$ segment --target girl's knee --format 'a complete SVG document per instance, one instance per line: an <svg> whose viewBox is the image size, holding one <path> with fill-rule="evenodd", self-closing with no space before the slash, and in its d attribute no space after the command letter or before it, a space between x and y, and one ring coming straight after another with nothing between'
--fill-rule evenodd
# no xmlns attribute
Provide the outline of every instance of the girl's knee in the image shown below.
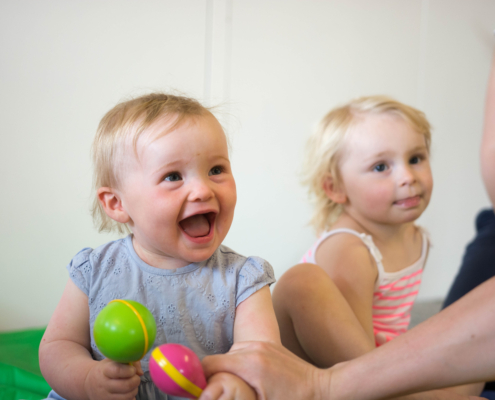
<svg viewBox="0 0 495 400"><path fill-rule="evenodd" d="M327 273L320 267L314 264L299 264L291 268L280 277L274 289L273 295L276 297L290 296L291 299L296 295L303 295L311 293L321 285L334 285Z"/></svg>

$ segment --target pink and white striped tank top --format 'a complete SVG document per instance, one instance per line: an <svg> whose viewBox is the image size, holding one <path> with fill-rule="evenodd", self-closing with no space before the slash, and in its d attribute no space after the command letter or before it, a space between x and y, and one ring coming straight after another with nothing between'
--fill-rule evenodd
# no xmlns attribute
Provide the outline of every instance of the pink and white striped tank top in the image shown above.
<svg viewBox="0 0 495 400"><path fill-rule="evenodd" d="M342 228L324 232L317 241L302 258L300 262L316 264L315 253L320 244L329 237L335 234L342 233L352 234L360 238L369 250L376 263L378 271L378 277L375 285L372 315L375 338L379 335L382 339L377 346L385 340L388 341L401 334L406 332L410 322L410 313L414 302L417 296L421 282L423 269L426 261L429 245L428 235L421 227L422 239L422 250L420 258L413 264L397 272L385 272L382 262L382 255L374 243L371 236L349 229Z"/></svg>

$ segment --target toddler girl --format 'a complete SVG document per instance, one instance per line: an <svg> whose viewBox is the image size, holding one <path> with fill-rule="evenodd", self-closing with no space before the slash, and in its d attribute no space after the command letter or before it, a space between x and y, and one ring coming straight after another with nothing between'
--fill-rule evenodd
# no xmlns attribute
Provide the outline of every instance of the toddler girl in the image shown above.
<svg viewBox="0 0 495 400"><path fill-rule="evenodd" d="M325 116L309 141L306 164L307 182L317 205L312 222L321 235L315 244L303 257L300 264L289 270L279 281L274 290L274 303L283 344L301 358L321 367L326 367L358 356L406 331L410 320L410 311L417 294L428 252L429 243L425 232L413 223L428 206L432 190L432 179L429 160L430 138L430 126L423 113L413 108L383 96L372 96L358 99L331 111Z"/></svg>
<svg viewBox="0 0 495 400"><path fill-rule="evenodd" d="M150 380L148 370L150 351L140 362L130 366L106 360L94 343L93 327L97 314L112 299L132 299L144 304L154 315L157 325L156 345L167 343L180 343L190 348L202 359L205 355L228 352L233 343L247 340L280 341L278 328L271 301L269 285L274 282L273 268L265 261L257 257L243 257L222 244L232 222L236 200L236 188L230 165L227 142L222 127L209 110L193 99L157 93L143 96L117 105L102 118L93 145L96 197L92 213L100 230L130 232L127 237L107 243L95 249L85 248L74 257L67 267L70 277L61 299L50 321L40 347L40 364L44 376L55 391L50 394L51 398L94 399L166 399ZM212 397L248 399L255 398L251 389L234 375L219 374L210 379L207 389Z"/></svg>

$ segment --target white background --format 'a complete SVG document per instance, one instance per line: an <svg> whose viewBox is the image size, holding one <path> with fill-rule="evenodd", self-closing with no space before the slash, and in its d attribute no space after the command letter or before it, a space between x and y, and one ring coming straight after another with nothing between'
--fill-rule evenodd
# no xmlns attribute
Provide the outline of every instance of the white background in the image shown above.
<svg viewBox="0 0 495 400"><path fill-rule="evenodd" d="M154 90L172 90L196 97L208 105L220 104L218 115L231 137L233 162L239 197L234 223L225 243L242 254L263 256L273 264L277 277L294 265L316 238L307 224L311 209L299 178L304 142L318 120L331 108L359 95L386 94L424 110L433 126L432 164L435 182L433 198L420 223L430 231L434 243L420 295L422 299L443 298L457 271L465 245L474 235L474 217L479 209L489 204L480 179L478 159L486 81L494 42L495 0L348 0L344 1L290 0L206 0L119 1L9 0L0 2L0 331L46 325L58 301L68 277L65 266L82 247L95 247L115 237L96 233L90 217L91 185L90 145L99 120L108 109L126 97Z"/></svg>

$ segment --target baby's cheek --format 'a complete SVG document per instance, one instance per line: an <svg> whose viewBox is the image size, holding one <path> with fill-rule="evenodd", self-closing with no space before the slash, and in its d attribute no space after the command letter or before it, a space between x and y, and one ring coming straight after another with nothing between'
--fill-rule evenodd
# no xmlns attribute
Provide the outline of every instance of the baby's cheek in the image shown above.
<svg viewBox="0 0 495 400"><path fill-rule="evenodd" d="M233 213L236 205L237 199L236 187L233 181L228 185L226 185L223 191L219 193L221 206L222 206L227 214Z"/></svg>

